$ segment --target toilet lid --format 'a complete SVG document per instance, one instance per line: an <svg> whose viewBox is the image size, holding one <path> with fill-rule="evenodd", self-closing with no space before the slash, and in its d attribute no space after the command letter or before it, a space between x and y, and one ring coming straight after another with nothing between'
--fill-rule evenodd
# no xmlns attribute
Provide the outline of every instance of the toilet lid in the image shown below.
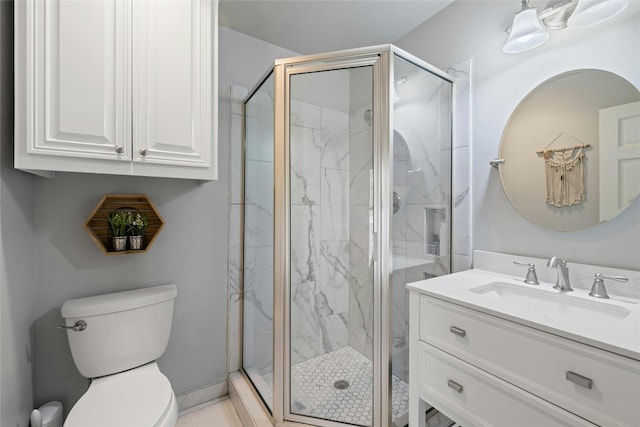
<svg viewBox="0 0 640 427"><path fill-rule="evenodd" d="M173 392L169 381L159 370L155 362L126 372L95 379L91 384L88 390L73 407L65 422L65 427L81 426L86 427L149 427L157 425L170 409L173 397Z"/></svg>

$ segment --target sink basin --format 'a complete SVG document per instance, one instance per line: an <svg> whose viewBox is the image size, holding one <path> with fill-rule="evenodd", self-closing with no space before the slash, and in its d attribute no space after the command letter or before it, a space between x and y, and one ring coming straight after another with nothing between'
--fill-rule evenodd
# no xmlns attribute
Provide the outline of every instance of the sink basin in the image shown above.
<svg viewBox="0 0 640 427"><path fill-rule="evenodd" d="M477 294L490 301L517 308L522 311L526 311L546 319L552 319L561 320L565 323L593 324L599 326L612 326L624 320L632 312L628 308L600 301L591 301L576 296L522 286L504 282L492 282L484 285L469 289L470 292Z"/></svg>

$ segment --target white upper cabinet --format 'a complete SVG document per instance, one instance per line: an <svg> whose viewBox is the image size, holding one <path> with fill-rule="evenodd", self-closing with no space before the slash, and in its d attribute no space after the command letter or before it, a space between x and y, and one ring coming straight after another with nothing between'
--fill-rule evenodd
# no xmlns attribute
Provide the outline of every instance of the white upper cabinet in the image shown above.
<svg viewBox="0 0 640 427"><path fill-rule="evenodd" d="M43 175L49 172L63 171L185 178L208 180L217 178L217 0L92 0L25 0L16 2L15 74L16 94L15 167Z"/></svg>
<svg viewBox="0 0 640 427"><path fill-rule="evenodd" d="M124 3L115 2L91 1L53 1L28 3L27 7L31 16L32 54L27 57L29 81L28 93L34 133L28 141L27 152L51 155L130 160L131 133L129 125L130 109L127 87L126 42L122 19Z"/></svg>
<svg viewBox="0 0 640 427"><path fill-rule="evenodd" d="M210 162L211 118L211 57L206 53L211 51L211 3L204 1L135 1L133 9L134 43L133 70L134 92L133 96L134 114L134 160L158 163L181 164L208 168Z"/></svg>

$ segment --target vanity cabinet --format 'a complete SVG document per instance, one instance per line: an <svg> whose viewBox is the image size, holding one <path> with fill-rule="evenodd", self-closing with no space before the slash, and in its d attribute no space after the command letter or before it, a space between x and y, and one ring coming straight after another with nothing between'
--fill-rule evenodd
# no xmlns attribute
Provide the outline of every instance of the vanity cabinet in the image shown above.
<svg viewBox="0 0 640 427"><path fill-rule="evenodd" d="M102 0L90 1L50 0L42 1L24 0L16 2L15 23L15 74L16 92L15 167L40 174L62 171L185 178L208 180L217 178L217 0L177 0L155 1Z"/></svg>
<svg viewBox="0 0 640 427"><path fill-rule="evenodd" d="M412 369L417 369L416 383L413 387L412 404L415 412L415 399L422 399L463 425L574 426L579 425L640 426L640 408L637 401L640 388L640 362L629 358L424 294L412 290L411 296L412 324Z"/></svg>

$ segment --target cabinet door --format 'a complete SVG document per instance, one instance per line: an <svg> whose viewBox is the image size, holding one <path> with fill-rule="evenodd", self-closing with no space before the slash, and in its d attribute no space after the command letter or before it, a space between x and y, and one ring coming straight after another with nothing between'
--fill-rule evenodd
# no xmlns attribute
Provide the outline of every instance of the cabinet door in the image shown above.
<svg viewBox="0 0 640 427"><path fill-rule="evenodd" d="M212 52L213 46L211 17L216 1L206 0L185 1L181 0L163 0L159 1L135 1L133 7L133 71L134 79L133 88L134 140L133 159L137 162L160 163L176 165L209 167L211 163L212 131L213 112L211 102L213 89L212 82Z"/></svg>
<svg viewBox="0 0 640 427"><path fill-rule="evenodd" d="M118 0L51 0L47 1L31 1L27 3L27 97L31 102L28 110L27 153L103 159L131 160L131 151L129 78L126 59L129 52L127 39L128 32L125 26L126 3Z"/></svg>

